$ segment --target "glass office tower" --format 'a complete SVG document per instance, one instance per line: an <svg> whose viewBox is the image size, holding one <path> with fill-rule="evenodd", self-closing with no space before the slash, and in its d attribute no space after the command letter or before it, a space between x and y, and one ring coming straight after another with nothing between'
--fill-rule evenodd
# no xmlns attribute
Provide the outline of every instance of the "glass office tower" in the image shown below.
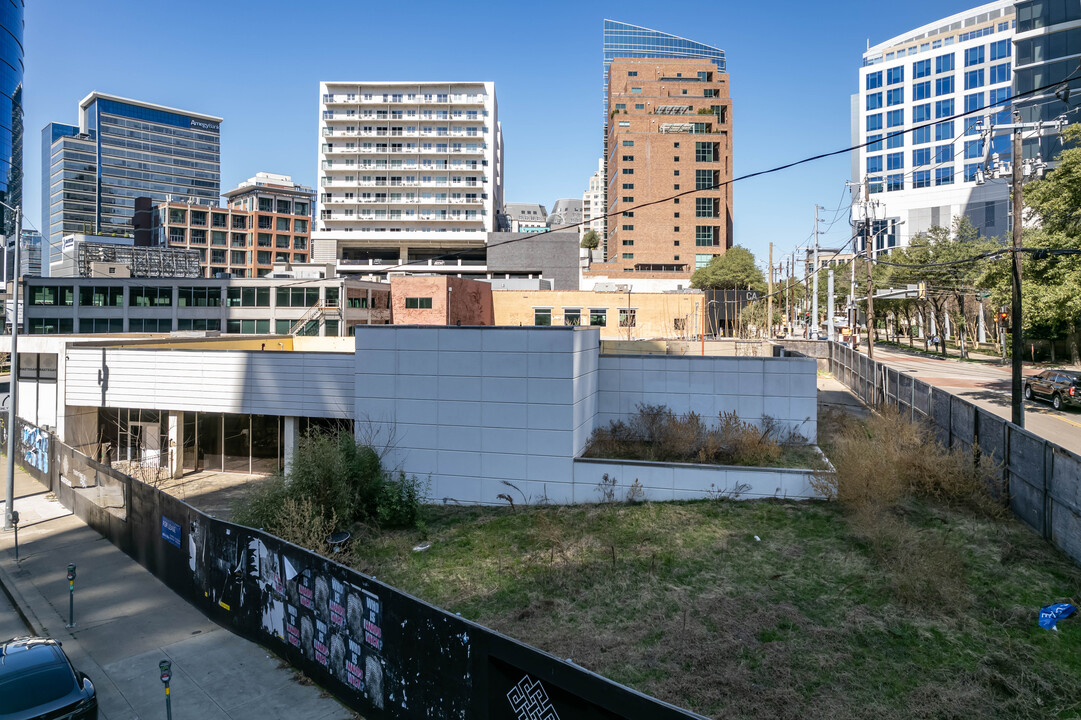
<svg viewBox="0 0 1081 720"><path fill-rule="evenodd" d="M217 207L220 194L220 118L93 92L80 102L79 126L51 123L44 128L42 138L43 228L48 228L46 256L58 245L64 235L75 233L132 237L135 198L148 197L155 203L171 200Z"/></svg>
<svg viewBox="0 0 1081 720"><path fill-rule="evenodd" d="M23 125L22 90L24 66L23 32L24 26L24 0L0 0L0 201L12 206L21 205ZM15 214L0 205L0 214L3 236L12 236L15 231Z"/></svg>
<svg viewBox="0 0 1081 720"><path fill-rule="evenodd" d="M608 70L613 58L661 58L692 59L705 58L713 61L719 72L727 72L725 54L721 49L666 33L622 22L605 19L603 34L603 90L605 110L607 114Z"/></svg>

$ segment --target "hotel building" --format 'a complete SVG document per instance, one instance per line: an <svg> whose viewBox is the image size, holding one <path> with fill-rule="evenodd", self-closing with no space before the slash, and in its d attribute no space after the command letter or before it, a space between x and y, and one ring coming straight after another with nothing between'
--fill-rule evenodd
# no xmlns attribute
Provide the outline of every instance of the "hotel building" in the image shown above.
<svg viewBox="0 0 1081 720"><path fill-rule="evenodd" d="M312 238L312 261L337 263L340 272L380 272L380 267L408 272L410 262L431 273L430 262L449 253L458 253L448 265L469 261L476 271L484 272L488 234L495 231L503 203L503 148L493 82L321 82L320 87L318 157L318 213Z"/></svg>
<svg viewBox="0 0 1081 720"><path fill-rule="evenodd" d="M927 24L874 46L865 51L859 75L859 91L852 99L852 144L872 143L853 153L852 180L862 188L853 194L859 253L864 251L862 199L868 198L876 204L871 222L872 254L886 253L895 247L906 246L914 236L936 226L950 228L956 218L965 216L983 236L998 236L1009 232L1009 180L988 178L984 184L978 184L977 171L991 152L1008 161L1010 154L1009 133L996 133L988 149L981 127L1012 122L1007 101L1013 96L1011 86L1015 12L1013 0L999 0ZM985 112L954 119L959 114L986 108Z"/></svg>

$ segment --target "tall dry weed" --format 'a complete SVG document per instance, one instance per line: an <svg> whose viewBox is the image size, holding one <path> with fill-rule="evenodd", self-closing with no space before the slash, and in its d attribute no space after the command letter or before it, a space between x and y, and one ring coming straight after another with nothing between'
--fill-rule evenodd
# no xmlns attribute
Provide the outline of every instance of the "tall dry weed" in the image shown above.
<svg viewBox="0 0 1081 720"><path fill-rule="evenodd" d="M930 427L921 422L912 422L890 406L885 406L866 419L848 419L839 423L831 441L830 458L836 472L819 472L813 482L815 489L823 495L856 509L893 506L910 497L934 499L950 506L964 506L984 514L996 515L1002 513L1001 504L995 501L997 468L985 458L978 460L969 452L957 448L947 449L940 445Z"/></svg>

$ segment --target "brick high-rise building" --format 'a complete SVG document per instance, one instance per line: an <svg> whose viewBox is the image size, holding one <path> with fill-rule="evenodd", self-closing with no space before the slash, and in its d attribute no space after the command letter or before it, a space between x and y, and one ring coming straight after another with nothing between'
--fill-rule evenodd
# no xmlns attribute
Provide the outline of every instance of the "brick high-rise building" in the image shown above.
<svg viewBox="0 0 1081 720"><path fill-rule="evenodd" d="M732 187L724 182L731 180L731 107L727 75L706 59L616 59L609 66L608 105L610 112L607 143L608 235L606 263L591 265L589 275L619 276L629 279L684 279L732 245ZM681 197L638 209L634 208L677 195Z"/></svg>

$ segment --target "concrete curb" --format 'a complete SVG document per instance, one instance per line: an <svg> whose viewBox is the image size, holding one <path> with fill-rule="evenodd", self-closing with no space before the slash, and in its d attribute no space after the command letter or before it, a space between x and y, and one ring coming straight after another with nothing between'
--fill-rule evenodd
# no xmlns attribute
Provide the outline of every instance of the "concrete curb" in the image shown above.
<svg viewBox="0 0 1081 720"><path fill-rule="evenodd" d="M0 563L0 588L6 596L30 634L35 635L42 635L41 624L30 606L23 597L14 579L8 572L3 563Z"/></svg>

